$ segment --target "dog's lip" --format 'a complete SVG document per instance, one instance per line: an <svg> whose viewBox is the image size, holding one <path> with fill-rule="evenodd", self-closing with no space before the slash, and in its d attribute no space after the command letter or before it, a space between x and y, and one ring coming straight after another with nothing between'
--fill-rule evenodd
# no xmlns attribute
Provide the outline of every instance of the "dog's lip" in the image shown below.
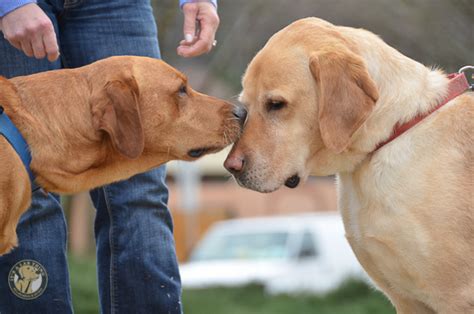
<svg viewBox="0 0 474 314"><path fill-rule="evenodd" d="M215 152L220 150L223 149L218 147L212 146L214 147L201 147L189 150L188 152L188 156L192 158L198 158L208 153Z"/></svg>
<svg viewBox="0 0 474 314"><path fill-rule="evenodd" d="M269 188L252 186L252 185L247 183L247 182L242 181L239 176L237 176L233 175L233 176L235 180L238 184L241 187L262 193L271 193L277 191L280 187L281 186L276 186Z"/></svg>

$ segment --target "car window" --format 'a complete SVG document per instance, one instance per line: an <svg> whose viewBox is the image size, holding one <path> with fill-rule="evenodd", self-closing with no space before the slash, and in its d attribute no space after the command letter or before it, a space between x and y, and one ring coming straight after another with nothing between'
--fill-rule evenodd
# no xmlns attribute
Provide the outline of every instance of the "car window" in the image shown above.
<svg viewBox="0 0 474 314"><path fill-rule="evenodd" d="M299 259L300 258L306 258L315 257L318 255L313 235L310 231L305 231L303 235L300 250L298 254Z"/></svg>
<svg viewBox="0 0 474 314"><path fill-rule="evenodd" d="M272 259L280 259L288 257L288 248L287 243L289 235L287 232L263 232L259 233L248 233L222 234L212 234L204 240L191 257L192 261L201 260L249 260Z"/></svg>

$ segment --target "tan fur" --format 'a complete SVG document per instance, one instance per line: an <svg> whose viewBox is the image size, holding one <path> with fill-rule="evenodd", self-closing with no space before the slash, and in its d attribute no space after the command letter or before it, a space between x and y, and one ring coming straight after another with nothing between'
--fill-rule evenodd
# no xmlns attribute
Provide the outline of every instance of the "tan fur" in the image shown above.
<svg viewBox="0 0 474 314"><path fill-rule="evenodd" d="M296 173L304 180L308 175L325 175L338 174L339 206L344 221L347 237L357 257L376 284L391 300L399 313L474 313L474 201L473 197L474 165L474 97L471 91L458 97L395 140L373 153L377 145L388 138L397 122L405 122L417 115L428 111L442 101L447 93L448 78L440 71L430 69L404 56L373 34L365 30L336 26L314 17L297 21L273 36L251 62L243 79L243 90L239 99L248 107L248 119L243 134L227 158L244 160L244 168L235 175L240 185L264 192L276 190ZM285 100L286 107L276 111L268 110L268 100Z"/></svg>
<svg viewBox="0 0 474 314"><path fill-rule="evenodd" d="M209 152L216 152L235 140L240 131L239 123L233 115L231 105L227 102L196 92L187 85L187 94L179 93L180 87L187 84L185 76L162 61L150 58L125 56L109 58L81 68L52 71L8 80L0 77L0 103L29 144L32 156L31 168L35 174L37 183L47 191L61 193L74 193L124 179L174 159L193 160L188 154L191 149L209 148ZM9 251L18 244L15 230L20 216L29 206L31 199L31 189L28 176L20 158L4 138L0 136L0 255Z"/></svg>

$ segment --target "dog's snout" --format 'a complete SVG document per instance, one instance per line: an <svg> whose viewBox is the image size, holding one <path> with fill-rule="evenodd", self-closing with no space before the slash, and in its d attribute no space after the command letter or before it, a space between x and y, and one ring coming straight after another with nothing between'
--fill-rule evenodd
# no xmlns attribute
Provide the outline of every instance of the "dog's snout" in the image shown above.
<svg viewBox="0 0 474 314"><path fill-rule="evenodd" d="M245 163L245 159L243 155L241 154L230 154L227 158L224 163L224 167L230 172L234 175L240 174L239 173L243 170Z"/></svg>
<svg viewBox="0 0 474 314"><path fill-rule="evenodd" d="M243 125L247 117L247 110L242 106L235 106L233 111L233 115L237 118L238 118L240 123Z"/></svg>

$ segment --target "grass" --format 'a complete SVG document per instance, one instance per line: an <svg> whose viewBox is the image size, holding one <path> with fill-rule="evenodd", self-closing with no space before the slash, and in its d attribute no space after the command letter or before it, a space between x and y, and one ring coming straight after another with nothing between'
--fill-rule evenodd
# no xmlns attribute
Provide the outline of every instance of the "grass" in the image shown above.
<svg viewBox="0 0 474 314"><path fill-rule="evenodd" d="M394 314L395 312L389 301L378 292L369 287L364 282L348 281L335 291L327 295L318 297L310 295L292 296L283 295L271 296L266 294L261 286L253 285L241 288L217 288L201 290L184 291L183 296L185 314L290 314L297 313L302 314L306 313L319 314Z"/></svg>
<svg viewBox="0 0 474 314"><path fill-rule="evenodd" d="M68 261L69 263L70 277L73 299L73 306L76 314L98 314L99 310L96 268L94 259L82 259L69 257Z"/></svg>
<svg viewBox="0 0 474 314"><path fill-rule="evenodd" d="M395 311L387 299L380 293L369 287L365 283L357 281L348 281L338 289L324 296L303 295L297 296L279 295L275 296L267 295L261 285L254 285L238 288L216 288L197 290L183 290L183 303L185 314L306 314L394 314ZM74 308L76 314L95 314L99 313L96 278L95 263L93 259L79 259L70 257L69 261Z"/></svg>

